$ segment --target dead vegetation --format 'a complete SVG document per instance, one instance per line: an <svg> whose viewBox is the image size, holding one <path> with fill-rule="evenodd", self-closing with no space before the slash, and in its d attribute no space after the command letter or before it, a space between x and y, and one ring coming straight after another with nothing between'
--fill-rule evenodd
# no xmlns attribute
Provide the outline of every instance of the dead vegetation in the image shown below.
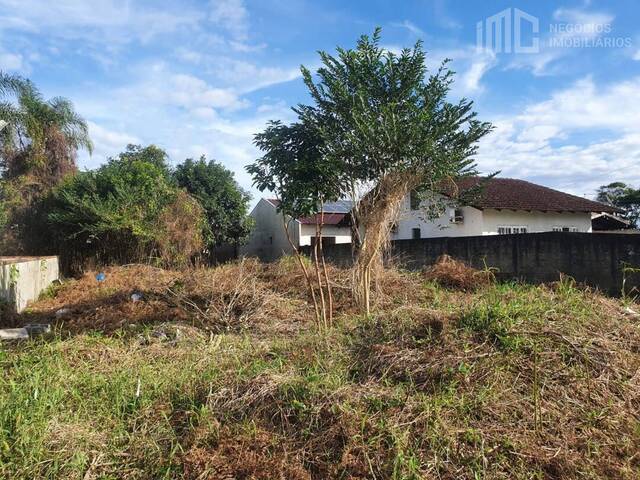
<svg viewBox="0 0 640 480"><path fill-rule="evenodd" d="M473 291L495 282L495 277L492 271L488 269L484 270L477 270L445 254L439 257L435 264L426 268L424 272L424 276L427 280L435 282L444 287L465 291Z"/></svg>
<svg viewBox="0 0 640 480"><path fill-rule="evenodd" d="M336 327L316 331L313 309L302 274L290 258L269 266L248 260L212 269L172 272L141 266L106 269L104 282L96 282L95 272L66 283L51 296L35 304L28 315L48 315L63 307L74 313L60 320L60 329L78 334L69 338L18 346L4 353L5 383L0 382L0 400L6 407L0 419L0 446L0 476L7 478L110 478L272 479L571 478L638 478L640 469L640 327L637 316L626 313L628 305L578 287L568 278L544 287L479 281L477 272L449 261L439 263L439 277L388 270L373 298L374 312L369 318L358 316L348 293L351 272L332 267L336 307ZM129 336L129 324L138 321L145 326ZM97 330L110 335L99 339L81 332ZM141 301L130 300L134 291L142 294ZM27 414L28 423L14 420Z"/></svg>

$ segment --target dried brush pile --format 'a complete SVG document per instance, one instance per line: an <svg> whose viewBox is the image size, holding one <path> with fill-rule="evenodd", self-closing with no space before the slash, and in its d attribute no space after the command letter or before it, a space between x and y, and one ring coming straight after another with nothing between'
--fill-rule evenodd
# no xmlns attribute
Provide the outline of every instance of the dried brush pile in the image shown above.
<svg viewBox="0 0 640 480"><path fill-rule="evenodd" d="M433 281L444 287L465 291L473 291L479 288L489 285L495 281L495 275L489 270L477 270L445 254L439 257L435 264L429 267L424 270L424 277L429 281Z"/></svg>

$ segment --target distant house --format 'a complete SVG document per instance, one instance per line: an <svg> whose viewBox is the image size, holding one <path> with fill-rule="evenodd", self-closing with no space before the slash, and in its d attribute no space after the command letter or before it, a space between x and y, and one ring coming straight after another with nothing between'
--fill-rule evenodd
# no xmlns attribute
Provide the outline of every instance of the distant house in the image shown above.
<svg viewBox="0 0 640 480"><path fill-rule="evenodd" d="M593 231L615 231L630 230L631 222L613 214L602 212L604 213L594 213L592 216L592 227Z"/></svg>
<svg viewBox="0 0 640 480"><path fill-rule="evenodd" d="M285 254L292 253L293 249L286 236L282 214L277 209L279 204L278 200L262 198L249 215L254 219L254 226L246 244L240 248L240 254L246 256L254 256L266 261L272 261ZM323 207L323 226L322 231L323 245L339 243L351 243L351 229L349 221L352 205L350 201L343 200L336 202L328 202ZM297 247L313 245L316 238L316 225L320 220L320 214L295 219L287 217L287 222L292 242Z"/></svg>
<svg viewBox="0 0 640 480"><path fill-rule="evenodd" d="M438 194L440 202L445 205L444 212L436 218L431 218L425 213L428 209L427 200L420 202L415 195L407 195L402 203L398 219L392 228L391 240L509 234L520 234L555 231L562 232L592 232L592 219L606 214L612 223L620 210L614 207L522 180L506 178L493 178L485 181L475 194L462 201L452 194ZM255 224L247 243L239 250L242 255L256 256L268 262L293 251L284 232L282 215L277 211L278 201L273 199L261 199L251 213ZM352 241L350 220L352 204L349 200L324 204L323 244L348 243ZM296 247L314 244L319 214L311 217L287 219L292 241ZM456 181L456 191L461 192L472 192L483 180L479 177L467 177Z"/></svg>
<svg viewBox="0 0 640 480"><path fill-rule="evenodd" d="M501 234L515 234L556 231L577 232L592 232L592 215L605 213L612 216L620 211L614 207L522 180L507 178L491 178L464 205L444 194L441 198L447 206L443 214L436 218L425 218L424 205L410 195L404 199L398 221L394 228L392 235L392 240L417 238L473 236ZM458 191L470 191L481 182L481 177L466 177L456 182Z"/></svg>

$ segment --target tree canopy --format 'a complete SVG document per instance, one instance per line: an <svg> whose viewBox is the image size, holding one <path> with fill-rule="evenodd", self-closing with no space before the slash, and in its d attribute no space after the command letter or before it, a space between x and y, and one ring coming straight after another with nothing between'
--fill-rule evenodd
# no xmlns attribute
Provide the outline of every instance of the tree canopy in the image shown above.
<svg viewBox="0 0 640 480"><path fill-rule="evenodd" d="M369 299L368 295L372 269L379 263L402 199L411 191L428 192L445 180L475 173L474 155L478 140L490 131L491 124L477 120L472 101L464 98L454 103L447 99L454 76L445 62L432 74L427 69L421 42L397 54L380 47L380 29L371 36L361 36L355 49L337 48L337 56L320 51L322 66L314 73L302 66L303 78L313 101L310 105L301 104L293 108L298 118L290 127L273 122L254 141L266 154L248 168L258 189L276 190L286 206L319 205L323 198L350 197L355 203L353 217L357 227L354 231L358 248L357 267L359 271L361 292L356 294L359 303L368 311Z"/></svg>
<svg viewBox="0 0 640 480"><path fill-rule="evenodd" d="M640 189L636 189L622 182L614 182L607 185L600 186L597 192L596 200L620 208L625 212L623 216L628 220L633 228L638 228L640 220Z"/></svg>
<svg viewBox="0 0 640 480"><path fill-rule="evenodd" d="M207 235L209 249L213 251L215 247L227 243L235 244L243 240L249 232L250 226L247 214L250 195L237 185L232 172L213 160L207 161L204 156L198 160L188 159L176 167L174 177L179 187L183 188L198 201L204 210L208 229Z"/></svg>

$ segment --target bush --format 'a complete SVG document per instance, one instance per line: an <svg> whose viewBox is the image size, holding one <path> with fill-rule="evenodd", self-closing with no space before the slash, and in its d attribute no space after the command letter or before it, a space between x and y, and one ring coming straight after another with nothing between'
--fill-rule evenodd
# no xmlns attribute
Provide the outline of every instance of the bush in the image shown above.
<svg viewBox="0 0 640 480"><path fill-rule="evenodd" d="M159 257L165 265L174 265L183 263L202 250L204 221L202 209L194 199L174 185L165 162L165 153L153 145L145 148L130 145L125 152L94 171L83 172L68 178L54 190L47 202L48 220L60 248L63 263L69 270L81 270L89 259L98 264L137 262L152 257Z"/></svg>

